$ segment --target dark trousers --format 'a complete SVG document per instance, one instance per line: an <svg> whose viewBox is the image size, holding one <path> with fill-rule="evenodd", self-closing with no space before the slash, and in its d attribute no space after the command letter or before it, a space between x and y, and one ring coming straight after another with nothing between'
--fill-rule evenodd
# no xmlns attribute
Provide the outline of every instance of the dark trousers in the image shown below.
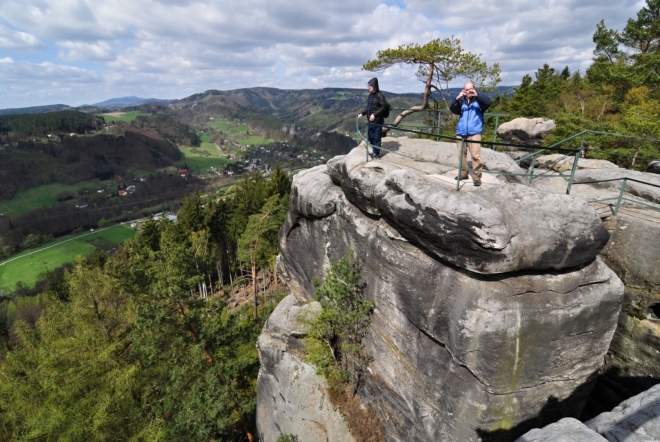
<svg viewBox="0 0 660 442"><path fill-rule="evenodd" d="M381 150L376 147L381 147L381 137L382 139L381 127L384 123L384 118L377 118L374 122L367 125L367 129L368 141L373 147L373 152L375 155L379 155Z"/></svg>

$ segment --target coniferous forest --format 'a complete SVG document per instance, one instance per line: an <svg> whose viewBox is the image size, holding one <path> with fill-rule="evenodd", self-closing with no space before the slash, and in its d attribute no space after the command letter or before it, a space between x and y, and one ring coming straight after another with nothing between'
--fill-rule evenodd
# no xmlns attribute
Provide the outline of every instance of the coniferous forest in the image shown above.
<svg viewBox="0 0 660 442"><path fill-rule="evenodd" d="M116 124L117 132L96 133L105 123L98 117L74 111L0 117L0 199L40 185L127 176L128 165L155 172L139 184L142 192L120 205L100 193L87 198L91 210L43 207L0 219L4 247L11 251L41 235L50 238L67 232L99 225L99 217L119 218L124 211L155 206L187 195L175 221L150 219L141 224L139 234L110 255L99 250L72 265L48 272L36 296L17 295L0 301L0 440L25 441L256 441L256 384L259 362L255 343L266 319L284 293L280 288L275 265L278 232L288 209L291 177L277 166L267 179L259 173L247 175L223 197L191 194L203 181L155 171L176 165L183 156L177 145L200 146L202 132L213 134L212 143L227 141L227 129L212 131L210 114L250 122L265 138L288 141L282 158L295 157L290 145L312 139L332 155L345 153L355 145L354 140L333 130L353 130L355 114L366 98L351 90L283 91L260 88L231 92L211 91L184 99L171 108L152 106L153 114L137 116L132 124ZM660 29L660 0L650 0L622 30L611 29L601 20L593 33L594 59L586 73L544 65L531 75L525 75L512 95L497 95L490 111L516 117L554 118L558 128L544 141L546 146L586 130L628 135L639 139L589 134L564 145L569 148L584 143L587 158L604 158L626 168L644 169L649 161L660 158ZM322 317L335 342L347 327L344 313ZM390 95L404 106L415 104L421 94ZM371 305L356 305L353 323L359 324ZM316 364L331 360L324 346L316 346ZM35 141L51 132L65 132L60 141ZM326 310L337 300L328 295L322 301ZM279 108L263 97L277 97L283 104ZM360 346L344 336L345 343Z"/></svg>
<svg viewBox="0 0 660 442"><path fill-rule="evenodd" d="M144 223L140 234L110 257L98 252L87 259L81 259L60 278L48 275L46 292L31 302L3 303L0 308L1 371L0 388L0 440L200 440L255 440L255 408L258 359L255 341L278 298L274 260L277 250L277 234L287 209L291 178L277 167L268 182L259 174L243 178L232 198L212 199L194 195L185 200L177 222L151 220ZM230 304L228 296L242 286L248 302Z"/></svg>

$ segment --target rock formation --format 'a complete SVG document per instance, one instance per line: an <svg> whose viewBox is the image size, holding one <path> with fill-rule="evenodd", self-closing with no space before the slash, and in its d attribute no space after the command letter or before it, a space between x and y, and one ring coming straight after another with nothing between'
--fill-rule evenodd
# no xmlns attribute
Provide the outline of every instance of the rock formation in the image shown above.
<svg viewBox="0 0 660 442"><path fill-rule="evenodd" d="M549 425L541 429L534 429L530 431L518 439L514 442L556 442L560 441L565 442L607 442L607 440L575 418L564 418L557 422Z"/></svg>
<svg viewBox="0 0 660 442"><path fill-rule="evenodd" d="M577 442L655 442L660 440L660 384L642 393L623 402L610 412L606 412L584 423L568 418L540 429L531 430L523 436L516 440L516 442L552 442L558 441Z"/></svg>
<svg viewBox="0 0 660 442"><path fill-rule="evenodd" d="M646 172L651 173L660 174L660 160L654 160L649 163L647 167Z"/></svg>
<svg viewBox="0 0 660 442"><path fill-rule="evenodd" d="M261 368L258 383L259 440L264 441L276 441L280 435L301 435L301 441L325 441L350 442L354 441L343 417L331 404L327 394L327 382L321 377L316 375L314 367L301 361L296 352L301 348L300 338L306 335L306 330L298 323L298 317L302 314L319 309L321 305L315 302L304 304L290 294L277 307L265 325L263 333L259 336L258 345L260 352Z"/></svg>
<svg viewBox="0 0 660 442"><path fill-rule="evenodd" d="M516 118L499 126L497 132L498 136L506 143L536 146L540 146L545 136L550 132L556 128L554 121L541 118Z"/></svg>
<svg viewBox="0 0 660 442"><path fill-rule="evenodd" d="M576 171L574 182L579 183L598 181L606 181L597 185L597 187L615 188L620 190L622 183L622 178L628 178L643 182L641 183L632 181L628 181L626 187L626 192L654 203L660 203L660 179L657 175L653 174L618 168L609 168L605 169L587 169ZM651 183L657 187L647 185L642 183ZM607 181L608 180L619 180L617 181Z"/></svg>
<svg viewBox="0 0 660 442"><path fill-rule="evenodd" d="M623 307L619 319L617 329L599 376L594 398L590 401L591 415L610 409L621 401L646 390L660 381L660 365L657 358L660 353L660 252L660 222L645 219L641 214L621 213L617 217L606 219L605 225L611 233L611 240L601 254L602 258L623 280L626 287Z"/></svg>
<svg viewBox="0 0 660 442"><path fill-rule="evenodd" d="M547 168L559 172L564 172L571 171L572 169L575 157L562 154L552 154L548 155L538 155L534 167ZM606 160L581 158L578 161L577 170L586 169L600 169L619 168L616 165Z"/></svg>
<svg viewBox="0 0 660 442"><path fill-rule="evenodd" d="M358 391L363 403L376 409L382 419L387 441L443 441L512 440L534 426L540 426L565 416L579 416L612 339L623 296L623 283L597 256L610 237L595 212L582 199L540 191L520 184L506 172L520 170L509 156L484 149L484 164L489 171L499 171L479 188L466 184L458 193L455 188L457 156L455 144L401 139L383 143L388 152L382 160L367 162L364 147L294 177L290 209L280 235L281 267L298 302L314 300L313 278L323 279L325 269L352 249L361 263L365 293L375 304L365 345L372 361L364 368L367 374ZM265 442L275 441L296 406L310 411L316 403L317 415L305 417L321 426L328 440L340 440L345 433L333 433L335 419L324 415L330 408L293 381L305 364L296 355L293 334L281 333L271 324L266 326L259 344L263 367L259 377L258 425ZM307 396L310 402L297 404ZM271 337L279 333L279 343Z"/></svg>

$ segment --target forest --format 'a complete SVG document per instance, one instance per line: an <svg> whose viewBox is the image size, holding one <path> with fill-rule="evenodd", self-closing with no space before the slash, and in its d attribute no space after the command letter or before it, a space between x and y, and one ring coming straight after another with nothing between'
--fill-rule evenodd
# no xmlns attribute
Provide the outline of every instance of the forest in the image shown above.
<svg viewBox="0 0 660 442"><path fill-rule="evenodd" d="M176 222L148 220L141 225L139 234L110 256L99 251L67 268L46 273L38 294L19 293L0 302L0 440L255 441L256 380L259 364L255 342L266 319L284 293L274 266L278 248L277 234L288 209L291 177L278 167L268 178L258 173L243 177L233 192L224 196L192 194L190 186ZM554 118L559 128L546 141L547 145L585 130L627 134L643 140L628 140L590 133L586 139L587 157L607 159L625 167L644 168L648 160L659 158L660 115L660 28L660 0L647 0L646 5L620 32L598 23L593 38L595 45L593 63L585 73L544 66L524 77L513 93L497 96L490 111L517 116ZM117 173L127 156L147 167L160 167L177 159L172 137L160 140L126 130L122 137L109 135L98 149L84 144L83 137L54 144L28 141L0 151L0 178L3 183L21 182L26 173L35 184L68 179L69 174ZM63 230L94 222L89 214L72 208L56 213L48 209L3 220L15 243L29 234L49 234L49 224ZM234 101L228 113L258 119L240 103L246 96L211 91L181 102L176 115L182 120L221 110L221 100ZM324 114L313 106L296 113L294 103L269 112L271 116L263 121L263 130L282 133L278 117L320 122ZM162 116L135 119L137 128L156 133L177 120ZM144 188L173 190L177 177L161 174L144 184ZM319 109L356 110L362 102L361 97L348 96ZM323 140L335 144L337 153L349 146L344 139L323 134ZM348 328L342 315L330 318L335 335ZM127 208L105 207L105 197L90 201L95 210L119 211ZM194 133L182 125L177 136L195 143ZM370 304L355 307L357 320L363 321ZM328 126L343 127L347 118L327 118ZM142 147L133 151L121 147L129 137ZM325 308L333 302L332 294L321 290ZM193 104L208 95L210 99L193 110ZM318 352L318 361L329 361L327 353ZM262 98L256 103L266 108L271 101ZM261 98L276 92L260 90ZM6 134L11 124L1 119ZM21 188L0 191L10 195Z"/></svg>
<svg viewBox="0 0 660 442"><path fill-rule="evenodd" d="M586 139L587 157L606 159L622 167L645 169L649 161L660 158L660 76L658 69L660 60L660 0L647 0L646 5L638 12L637 17L629 19L623 30L619 31L607 27L604 20L597 24L593 39L595 45L593 62L586 72L571 72L568 68L556 69L546 64L538 69L533 76L526 74L512 96L498 96L489 112L509 113L511 119L522 116L554 118L557 128L545 142L549 145L586 130L628 135L642 139L627 139L603 135L589 134ZM581 138L574 141L573 147L579 146Z"/></svg>
<svg viewBox="0 0 660 442"><path fill-rule="evenodd" d="M87 131L98 130L102 128L104 122L102 118L85 113L73 110L58 111L35 114L0 115L0 136L4 135L6 137L10 132L15 134L19 137L33 136L42 137L50 133L72 133L83 134Z"/></svg>
<svg viewBox="0 0 660 442"><path fill-rule="evenodd" d="M48 275L45 292L36 298L4 300L0 306L0 399L0 440L166 440L197 441L220 440L256 440L254 418L258 360L255 342L266 319L279 298L273 266L277 250L277 233L287 210L291 178L278 168L268 181L258 174L243 179L232 197L213 199L194 194L185 200L177 222L145 221L140 234L110 257L98 252L88 259L79 261L60 278ZM229 295L243 287L247 302L229 304Z"/></svg>

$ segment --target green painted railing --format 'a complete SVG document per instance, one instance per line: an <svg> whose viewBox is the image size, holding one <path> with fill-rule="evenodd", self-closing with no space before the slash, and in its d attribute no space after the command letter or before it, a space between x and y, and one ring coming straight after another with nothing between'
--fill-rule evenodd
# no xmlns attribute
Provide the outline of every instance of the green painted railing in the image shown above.
<svg viewBox="0 0 660 442"><path fill-rule="evenodd" d="M611 179L575 183L576 185L587 184L597 184L609 182L622 181L618 197L598 199L587 201L590 203L604 203L608 201L614 201L615 203L612 211L613 215L617 215L623 202L627 202L643 206L660 211L660 205L645 202L624 197L628 182L633 182L660 189L660 185L658 185L626 177Z"/></svg>
<svg viewBox="0 0 660 442"><path fill-rule="evenodd" d="M660 188L660 186L630 178L620 178L616 179L574 183L575 174L579 160L587 149L584 144L587 135L592 134L634 139L646 141L660 142L660 140L652 139L598 131L586 130L544 148L535 146L495 142L481 141L481 145L488 145L492 147L501 147L532 148L540 150L515 161L519 164L526 159L532 158L532 163L527 174L518 174L496 171L482 170L482 173L488 173L505 176L512 176L527 177L530 185L533 180L543 177L552 178L566 178L564 174L549 175L554 164L567 160L572 157L573 161L566 191L569 195L574 184L594 184L621 180L622 183L618 197L589 201L594 202L617 201L613 212L616 216L623 202L628 202L659 210L660 206L624 197L627 185L630 181L654 187ZM431 137L437 141L444 140L456 143L458 139L456 136L448 136L437 133L427 132L416 129L409 129L401 126L383 125L377 125L382 128ZM536 159L540 153L557 152L565 153L566 155L543 165L550 169L542 174L535 174ZM439 165L455 167L456 165L418 159L405 154L380 147L380 150L411 159ZM456 190L460 190L460 177L462 173L462 162L465 146L465 139L461 138L461 152L457 163L458 175ZM367 161L369 161L369 149L375 147L368 143L367 137L360 129L360 120L356 117L356 131L364 142L366 151ZM571 141L581 137L580 147L576 149L569 149L560 147ZM592 149L607 154L607 151ZM502 114L493 114L493 116L502 116ZM435 110L439 112L448 112L441 110Z"/></svg>
<svg viewBox="0 0 660 442"><path fill-rule="evenodd" d="M434 138L436 141L445 140L449 142L458 143L459 137L454 136L448 136L435 133L424 132L418 129L408 129L401 126L395 126L385 124L377 126L391 130ZM381 147L375 147L377 148L386 152L418 161L423 161L427 163L453 167L457 167L458 171L458 176L456 189L460 191L460 187L462 168L462 158L464 154L465 144L465 140L461 137L461 153L458 159L458 165L442 163L433 161L422 160L417 158ZM482 170L481 172L504 176L510 176L527 177L530 183L534 179L544 176L551 178L565 178L565 175L547 175L547 173L534 176L534 161L530 172L519 174L506 172ZM532 146L515 144L498 142L491 142L482 140L479 144L494 147L501 147L532 148L538 148L538 146ZM544 150L566 153L563 159L570 157L572 155L579 159L581 153L580 149L570 149L555 147L549 147ZM360 130L360 120L358 116L356 119L356 132L365 144L366 156L367 161L369 161L369 148L375 148L369 144L366 134ZM578 161L574 161L568 184L567 192L569 194ZM374 123L366 123L365 127L369 124L376 125Z"/></svg>

